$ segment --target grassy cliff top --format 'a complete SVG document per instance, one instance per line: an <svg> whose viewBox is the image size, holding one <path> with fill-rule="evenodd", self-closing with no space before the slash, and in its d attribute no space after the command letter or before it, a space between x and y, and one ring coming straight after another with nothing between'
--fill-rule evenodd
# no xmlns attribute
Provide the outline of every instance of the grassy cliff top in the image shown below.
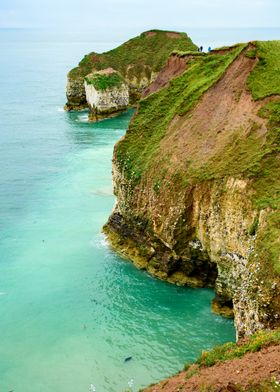
<svg viewBox="0 0 280 392"><path fill-rule="evenodd" d="M97 73L90 74L85 77L85 82L86 80L87 84L93 85L95 89L100 91L104 91L111 88L118 87L124 83L125 82L121 75L117 72L112 72L108 74L107 74L96 72Z"/></svg>
<svg viewBox="0 0 280 392"><path fill-rule="evenodd" d="M263 348L272 345L280 345L280 329L276 329L274 330L262 330L248 337L242 341L237 344L232 342L221 345L215 347L211 350L202 352L196 362L200 367L209 367L213 366L218 363L238 358L242 358L245 354L250 353L258 352ZM188 364L185 365L188 367Z"/></svg>
<svg viewBox="0 0 280 392"><path fill-rule="evenodd" d="M87 55L80 61L79 66L71 70L68 75L72 79L79 77L84 77L94 71L98 71L106 68L111 67L125 75L129 66L133 66L137 70L141 72L144 67L149 67L151 70L156 72L160 70L173 50L180 50L185 51L192 50L196 50L196 47L186 33L180 33L169 31L155 30L151 30L141 34L141 35L131 39L113 50L100 54L93 52Z"/></svg>
<svg viewBox="0 0 280 392"><path fill-rule="evenodd" d="M172 80L168 86L145 98L140 103L137 115L130 125L125 138L119 144L117 150L117 157L119 164L124 166L126 176L135 182L139 182L141 178L153 165L159 151L160 143L166 136L166 132L172 120L177 116L188 118L189 114L205 93L220 80L229 67L245 49L245 56L251 59L257 58L256 64L248 75L247 86L254 100L260 100L268 97L275 96L274 101L270 103L264 102L263 107L259 113L259 117L266 119L271 133L267 139L267 150L262 144L261 149L254 137L254 128L247 139L241 141L235 134L235 143L230 145L226 150L220 152L215 165L215 159L197 170L189 171L188 175L200 181L220 177L227 175L246 174L251 177L257 174L260 168L260 163L264 156L268 159L268 151L272 154L279 152L280 104L277 98L280 93L280 41L268 41L266 42L255 42L253 49L247 44L234 45L231 50L227 50L224 54L209 54L201 56L194 56L188 64L187 70L181 75ZM236 95L236 103L240 97ZM224 160L220 162L223 155Z"/></svg>

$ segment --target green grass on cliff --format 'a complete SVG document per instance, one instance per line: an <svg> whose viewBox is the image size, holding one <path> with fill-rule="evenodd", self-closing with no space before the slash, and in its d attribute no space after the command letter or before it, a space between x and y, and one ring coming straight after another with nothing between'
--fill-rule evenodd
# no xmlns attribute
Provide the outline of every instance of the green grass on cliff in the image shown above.
<svg viewBox="0 0 280 392"><path fill-rule="evenodd" d="M260 351L264 347L280 344L280 329L272 331L261 331L249 337L244 341L238 344L234 343L227 343L223 345L216 347L210 351L202 353L196 362L200 367L205 366L207 367L212 366L219 362L223 362L227 360L231 360L237 358L242 358L245 354Z"/></svg>
<svg viewBox="0 0 280 392"><path fill-rule="evenodd" d="M199 56L195 56L189 63L187 70L180 76L171 81L169 87L165 88L141 101L139 110L137 115L130 125L125 137L118 145L117 152L117 158L119 165L125 169L125 174L132 182L137 183L143 174L153 163L160 142L163 137L168 126L176 114L181 116L186 114L195 104L199 99L224 73L227 68L239 54L243 50L244 46L240 45L223 55Z"/></svg>
<svg viewBox="0 0 280 392"><path fill-rule="evenodd" d="M97 74L92 74L85 77L86 82L94 86L96 90L100 90L103 91L109 88L117 87L121 85L124 81L122 77L117 73L112 73L107 75L105 74L101 74L95 73Z"/></svg>
<svg viewBox="0 0 280 392"><path fill-rule="evenodd" d="M130 67L131 76L136 76L147 73L149 77L152 71L158 72L162 68L170 54L174 50L180 50L184 51L191 50L196 50L196 46L192 42L190 38L184 33L167 32L159 30L152 30L130 40L118 47L110 51L101 54L91 53L85 56L81 61L78 66L69 72L69 77L73 79L80 77L84 77L95 70L96 71L111 67L125 76L128 67Z"/></svg>
<svg viewBox="0 0 280 392"><path fill-rule="evenodd" d="M255 100L262 99L268 96L280 94L280 41L258 41L255 43L256 47L256 53L259 60L256 66L251 74L248 79L248 86L252 93L252 95Z"/></svg>
<svg viewBox="0 0 280 392"><path fill-rule="evenodd" d="M263 151L258 162L257 163L251 176L254 180L253 187L255 191L254 199L253 200L255 205L260 209L268 207L275 209L279 207L280 203L280 161L279 157L280 149L280 128L274 127L270 129L270 130L265 147L262 149Z"/></svg>

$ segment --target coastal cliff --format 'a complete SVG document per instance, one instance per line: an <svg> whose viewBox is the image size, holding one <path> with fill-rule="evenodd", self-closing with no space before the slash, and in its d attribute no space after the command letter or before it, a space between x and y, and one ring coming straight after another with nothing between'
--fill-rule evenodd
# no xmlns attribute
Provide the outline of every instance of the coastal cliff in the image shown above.
<svg viewBox="0 0 280 392"><path fill-rule="evenodd" d="M141 100L136 113L124 138L116 145L113 160L114 189L117 201L114 211L104 229L112 245L118 252L155 276L173 283L196 287L215 287L216 296L212 310L228 316L234 315L237 337L241 338L263 328L272 328L280 325L280 271L279 248L280 222L279 211L280 173L279 140L280 116L280 88L279 65L280 43L276 41L238 45L208 54L176 51L144 95L147 97Z"/></svg>
<svg viewBox="0 0 280 392"><path fill-rule="evenodd" d="M119 106L126 108L129 104L133 104L139 100L143 92L156 78L159 72L164 65L173 50L196 50L196 46L192 42L190 38L184 33L156 30L152 30L143 33L139 36L128 41L113 50L100 54L93 52L85 56L76 68L72 69L68 74L66 90L67 100L65 107L66 110L78 110L87 108L92 96L92 88L87 90L85 80L89 80L94 73L109 69L113 69L123 80L129 93L129 103L123 101L122 96L124 92L124 86L120 90L115 86L113 103L118 99L117 94L123 103L117 106L116 111L114 103L109 111L111 113L120 111ZM106 107L113 100L111 99L107 100Z"/></svg>

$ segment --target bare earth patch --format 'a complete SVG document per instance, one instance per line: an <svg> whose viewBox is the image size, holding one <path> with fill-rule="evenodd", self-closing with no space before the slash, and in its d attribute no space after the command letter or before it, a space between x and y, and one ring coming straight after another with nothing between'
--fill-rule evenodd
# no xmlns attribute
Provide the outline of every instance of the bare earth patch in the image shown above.
<svg viewBox="0 0 280 392"><path fill-rule="evenodd" d="M104 69L100 71L96 72L97 73L101 75L110 75L117 72L115 71L117 70L115 70L111 67Z"/></svg>
<svg viewBox="0 0 280 392"><path fill-rule="evenodd" d="M180 33L172 32L167 32L166 35L171 38L180 38L181 37Z"/></svg>
<svg viewBox="0 0 280 392"><path fill-rule="evenodd" d="M164 67L160 72L154 82L148 86L146 90L144 91L142 96L145 97L150 94L155 92L164 87L168 85L171 79L183 73L186 69L186 60L175 55L171 56L170 56L167 63Z"/></svg>
<svg viewBox="0 0 280 392"><path fill-rule="evenodd" d="M222 78L211 88L206 92L191 113L185 116L176 116L171 123L167 133L168 137L164 138L161 144L161 155L163 151L171 157L171 162L174 166L182 161L182 157L191 156L195 166L199 167L221 151L231 142L233 136L236 132L239 134L248 135L254 125L259 129L259 137L264 137L266 132L265 121L257 115L262 103L258 102L254 102L246 85L247 79L255 64L255 60L249 59L243 54L229 66ZM173 151L173 145L176 145L176 151Z"/></svg>
<svg viewBox="0 0 280 392"><path fill-rule="evenodd" d="M157 35L156 34L156 32L150 31L146 32L145 31L145 35L149 37Z"/></svg>

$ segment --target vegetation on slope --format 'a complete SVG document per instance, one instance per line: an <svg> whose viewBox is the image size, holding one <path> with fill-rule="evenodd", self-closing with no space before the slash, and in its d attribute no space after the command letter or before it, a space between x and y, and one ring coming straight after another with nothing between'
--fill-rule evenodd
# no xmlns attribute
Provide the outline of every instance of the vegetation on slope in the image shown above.
<svg viewBox="0 0 280 392"><path fill-rule="evenodd" d="M186 363L184 370L186 371L185 376L186 381L192 377L192 376L200 374L200 370L210 367L215 367L211 370L215 374L216 369L215 365L219 366L226 361L230 361L243 358L247 353L255 353L271 346L278 346L280 343L280 328L272 331L267 331L263 330L253 335L238 343L228 343L214 347L211 351L203 351L195 363L196 364ZM257 374L255 379L259 381L254 381L248 377L246 385L238 383L231 384L231 390L241 392L264 392L279 391L280 389L279 381L274 377L261 378L266 376L264 375L258 379ZM217 390L214 385L209 384L205 389L202 386L201 390L209 390L213 391ZM239 361L239 369L247 370L241 365ZM246 365L250 367L251 364L248 358ZM251 366L255 366L253 362Z"/></svg>
<svg viewBox="0 0 280 392"><path fill-rule="evenodd" d="M176 114L181 116L186 114L198 101L201 96L222 76L227 68L241 52L245 46L241 45L223 55L197 56L191 60L186 71L180 76L172 80L167 88L164 88L141 101L138 113L134 120L130 125L125 138L118 144L117 155L118 163L125 169L125 174L132 182L137 183L143 174L152 164L156 155L160 141L164 137L166 129Z"/></svg>
<svg viewBox="0 0 280 392"><path fill-rule="evenodd" d="M252 95L255 100L264 98L271 95L280 94L280 55L279 57L280 49L280 41L258 41L255 43L256 47L256 54L259 60L258 63L251 74L248 79L248 85L252 93Z"/></svg>
<svg viewBox="0 0 280 392"><path fill-rule="evenodd" d="M223 362L227 360L230 360L243 357L245 354L259 351L261 348L266 347L272 345L280 344L280 329L271 331L267 331L263 330L249 337L244 341L238 344L234 343L227 343L223 345L216 347L209 351L202 352L202 353L196 362L200 367L205 366L212 366L219 362ZM185 365L188 367L188 364Z"/></svg>
<svg viewBox="0 0 280 392"><path fill-rule="evenodd" d="M136 76L145 71L150 77L151 71L158 72L164 65L170 53L174 50L196 50L196 47L186 33L176 33L157 30L152 30L130 40L118 47L110 51L100 54L93 52L85 56L81 61L78 66L70 71L68 77L73 79L77 77L84 77L94 71L98 71L110 67L120 72L124 76L131 65L131 72Z"/></svg>
<svg viewBox="0 0 280 392"><path fill-rule="evenodd" d="M124 81L123 79L118 73L114 72L115 73L105 74L101 74L97 73L88 75L85 78L86 82L94 86L96 90L100 90L103 91L109 88L117 87L121 85Z"/></svg>

